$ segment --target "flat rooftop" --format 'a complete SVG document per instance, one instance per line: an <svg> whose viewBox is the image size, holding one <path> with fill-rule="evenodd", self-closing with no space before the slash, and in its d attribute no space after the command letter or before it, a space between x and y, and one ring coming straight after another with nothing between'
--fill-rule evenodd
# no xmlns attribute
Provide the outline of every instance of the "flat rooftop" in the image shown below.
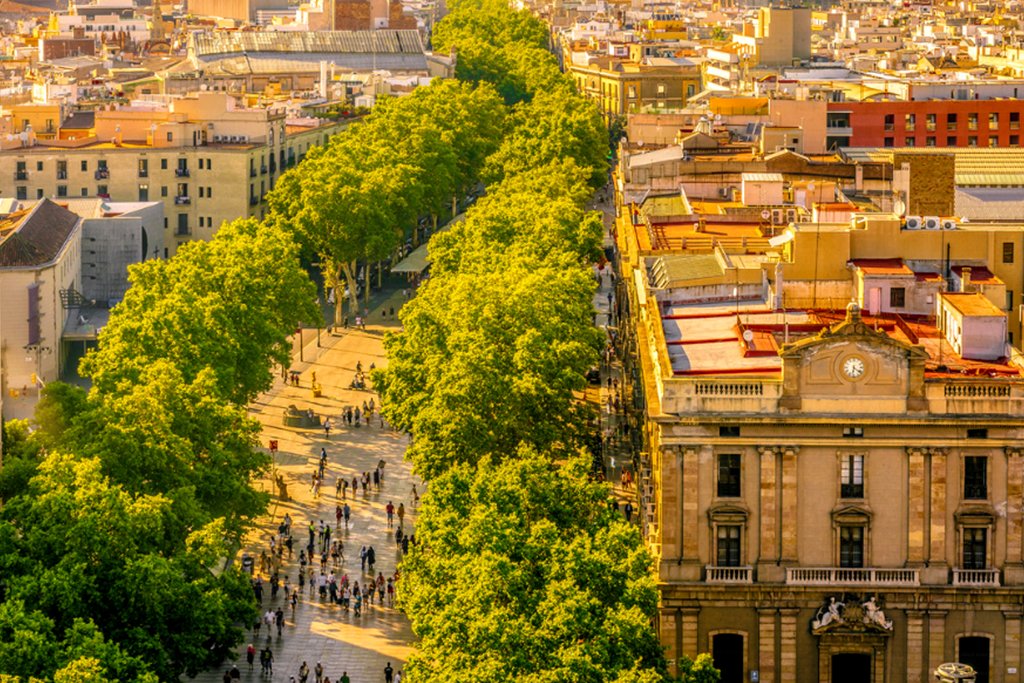
<svg viewBox="0 0 1024 683"><path fill-rule="evenodd" d="M738 300L726 303L672 305L662 309L662 325L673 373L677 376L719 376L778 377L783 368L779 351L783 345L813 336L847 318L845 310L773 310L763 301ZM1007 361L981 361L962 358L942 336L933 319L862 313L862 320L876 330L904 343L920 345L928 355L925 367L927 377L955 376L1022 377L1021 369ZM972 294L964 294L975 301L985 298Z"/></svg>

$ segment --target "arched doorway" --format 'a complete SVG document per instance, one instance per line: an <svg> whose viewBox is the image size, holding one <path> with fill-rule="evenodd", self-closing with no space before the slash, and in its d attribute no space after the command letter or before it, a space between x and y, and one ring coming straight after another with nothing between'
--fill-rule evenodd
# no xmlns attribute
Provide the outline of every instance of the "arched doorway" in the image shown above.
<svg viewBox="0 0 1024 683"><path fill-rule="evenodd" d="M733 633L719 633L712 636L712 656L714 665L721 673L720 683L744 683L744 635Z"/></svg>
<svg viewBox="0 0 1024 683"><path fill-rule="evenodd" d="M976 683L990 683L990 638L982 636L964 636L959 638L958 657L958 662L972 666L977 674Z"/></svg>

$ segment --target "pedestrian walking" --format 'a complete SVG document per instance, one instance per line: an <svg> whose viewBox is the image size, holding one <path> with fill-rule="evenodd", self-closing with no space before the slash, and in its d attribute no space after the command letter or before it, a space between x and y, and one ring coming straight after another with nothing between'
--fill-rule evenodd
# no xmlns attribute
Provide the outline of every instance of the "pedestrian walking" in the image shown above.
<svg viewBox="0 0 1024 683"><path fill-rule="evenodd" d="M285 619L283 608L279 606L275 614L275 621L277 629L278 638L282 637L282 631Z"/></svg>
<svg viewBox="0 0 1024 683"><path fill-rule="evenodd" d="M346 529L348 529L351 512L351 509L348 503L346 502L342 509Z"/></svg>
<svg viewBox="0 0 1024 683"><path fill-rule="evenodd" d="M330 417L324 419L323 427L325 432L325 438L330 439L331 424Z"/></svg>
<svg viewBox="0 0 1024 683"><path fill-rule="evenodd" d="M303 661L299 669L299 683L307 683L309 675L309 668L306 662L307 661Z"/></svg>
<svg viewBox="0 0 1024 683"><path fill-rule="evenodd" d="M393 525L395 511L395 507L390 500L385 507L387 519L387 527L392 529Z"/></svg>
<svg viewBox="0 0 1024 683"><path fill-rule="evenodd" d="M399 522L399 527L402 527L404 523L404 519L405 513L404 503L400 502L397 509L397 514Z"/></svg>
<svg viewBox="0 0 1024 683"><path fill-rule="evenodd" d="M323 667L322 663L318 661L314 669L315 683L322 683L323 675Z"/></svg>
<svg viewBox="0 0 1024 683"><path fill-rule="evenodd" d="M393 679L394 671L389 661L384 669L385 683L393 683Z"/></svg>
<svg viewBox="0 0 1024 683"><path fill-rule="evenodd" d="M366 564L367 558L367 550L366 545L362 546L360 551L361 571L365 571Z"/></svg>
<svg viewBox="0 0 1024 683"><path fill-rule="evenodd" d="M412 484L413 507L415 508L418 506L419 498L419 494L417 490L416 484Z"/></svg>
<svg viewBox="0 0 1024 683"><path fill-rule="evenodd" d="M370 572L372 572L374 568L375 560L375 551L373 547L369 546L367 550L367 562Z"/></svg>
<svg viewBox="0 0 1024 683"><path fill-rule="evenodd" d="M248 664L249 670L252 671L254 663L255 657L255 648L253 643L250 643L247 647L246 655L246 659Z"/></svg>

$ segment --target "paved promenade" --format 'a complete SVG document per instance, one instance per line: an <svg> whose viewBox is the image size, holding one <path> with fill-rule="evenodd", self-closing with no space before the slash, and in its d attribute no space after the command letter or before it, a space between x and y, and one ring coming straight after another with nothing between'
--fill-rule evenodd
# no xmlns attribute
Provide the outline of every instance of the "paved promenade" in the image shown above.
<svg viewBox="0 0 1024 683"><path fill-rule="evenodd" d="M258 558L287 512L293 520L294 555L284 563L280 578L288 577L290 586L297 586L299 550L308 542L308 523L322 520L332 526L332 540L344 541L344 559L334 571L362 585L371 578L369 571L361 571L359 553L361 545L374 546L377 560L374 574L392 575L400 556L392 528L388 528L385 505L405 503L404 532L412 533L416 516L412 495L413 483L422 494L423 484L411 474L411 466L402 459L408 438L381 425L379 413L374 412L370 426L347 426L341 416L346 406L360 406L371 398L379 405L376 393L349 389L359 361L366 372L372 363L381 368L386 363L382 343L384 330L396 328L397 320L383 319L380 312L403 303L399 291L372 311L366 331L347 329L334 336L326 334L310 330L304 332L303 362L291 366L302 373L297 388L280 380L251 407L251 414L263 423L263 446L276 439L278 446L274 470L286 483L290 500L282 502L270 476L263 483L273 494L268 516L246 541L246 550ZM274 681L289 681L304 660L310 668L310 682L314 681L313 669L319 660L332 683L346 671L354 683L384 681L383 669L388 662L398 672L411 652L413 637L407 619L395 608L365 603L361 617L311 595L307 584L293 615L282 590L274 601L270 599L269 577L265 572L263 609L283 607L287 621L280 639L273 629L270 644L274 657ZM352 478L374 470L380 460L385 460L384 481L378 492L371 482L366 493L346 494L352 513L350 525L335 529L336 483L339 477ZM260 674L258 651L268 642L266 625L257 636L250 629L237 658L243 681L269 680ZM323 430L284 428L282 416L289 405L331 416L331 435L327 439ZM322 446L329 454L324 483L318 498L311 491L311 475L316 471ZM226 661L222 666L193 680L217 683L234 661ZM251 673L245 661L245 643L255 644L258 658ZM324 394L315 399L310 388L314 372Z"/></svg>

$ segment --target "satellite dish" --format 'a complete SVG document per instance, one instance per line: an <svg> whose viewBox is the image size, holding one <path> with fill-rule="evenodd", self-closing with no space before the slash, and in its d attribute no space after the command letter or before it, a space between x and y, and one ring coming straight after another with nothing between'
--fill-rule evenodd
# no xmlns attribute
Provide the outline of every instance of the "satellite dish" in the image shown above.
<svg viewBox="0 0 1024 683"><path fill-rule="evenodd" d="M770 219L772 214L771 213L768 209L763 209L760 215L762 219L766 220Z"/></svg>
<svg viewBox="0 0 1024 683"><path fill-rule="evenodd" d="M904 201L900 199L896 199L893 204L893 210L896 215L900 216L904 216L906 211L906 205Z"/></svg>
<svg viewBox="0 0 1024 683"><path fill-rule="evenodd" d="M745 341L748 342L752 341L754 337L754 333L748 329L744 331L742 336Z"/></svg>

